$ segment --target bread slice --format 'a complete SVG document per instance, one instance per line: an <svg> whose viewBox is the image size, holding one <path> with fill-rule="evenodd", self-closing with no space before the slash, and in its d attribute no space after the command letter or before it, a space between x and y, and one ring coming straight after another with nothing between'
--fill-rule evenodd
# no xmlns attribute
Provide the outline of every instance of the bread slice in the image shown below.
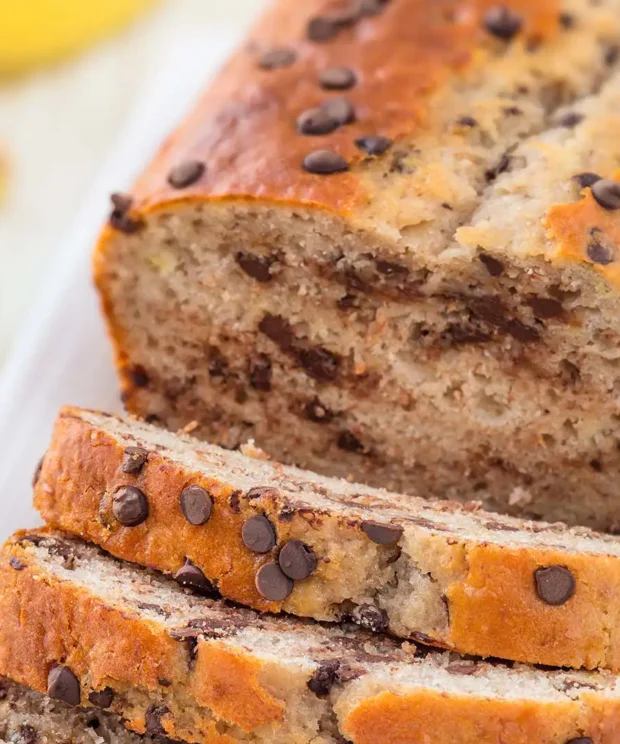
<svg viewBox="0 0 620 744"><path fill-rule="evenodd" d="M139 736L127 730L120 717L101 709L80 709L50 698L6 679L0 679L0 744L171 744L170 740L160 736Z"/></svg>
<svg viewBox="0 0 620 744"><path fill-rule="evenodd" d="M57 533L39 531L14 535L0 557L0 672L32 688L83 706L102 701L137 733L149 731L200 744L229 744L248 741L275 744L360 744L424 742L428 744L496 744L509 735L511 744L564 744L578 739L580 744L615 744L620 733L620 680L612 673L549 671L468 661L447 653L416 654L416 647L343 627L329 627L264 616L189 594L169 580L104 556L97 548Z"/></svg>
<svg viewBox="0 0 620 744"><path fill-rule="evenodd" d="M558 524L529 523L446 502L431 503L320 476L177 436L136 420L69 408L62 410L36 486L35 503L47 523L92 541L118 557L175 575L181 583L211 583L225 597L267 612L283 611L320 620L336 621L350 618L365 627L470 654L561 666L620 669L620 618L616 604L620 591L620 539Z"/></svg>
<svg viewBox="0 0 620 744"><path fill-rule="evenodd" d="M281 461L395 490L462 499L483 499L489 507L525 516L617 530L620 524L617 496L620 399L618 392L620 182L610 183L620 162L620 0L506 0L502 3L456 0L449 5L418 0L348 2L279 0L182 127L170 137L129 197L118 197L96 254L95 268L129 410L177 429L197 420L196 436L233 447L251 438ZM336 130L318 137L306 133L332 127ZM339 172L316 175L317 166Z"/></svg>

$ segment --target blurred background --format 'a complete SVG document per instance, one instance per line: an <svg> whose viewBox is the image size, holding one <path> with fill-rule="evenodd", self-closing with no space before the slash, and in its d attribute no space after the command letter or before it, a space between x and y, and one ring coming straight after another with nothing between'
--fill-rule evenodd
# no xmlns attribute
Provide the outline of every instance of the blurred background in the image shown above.
<svg viewBox="0 0 620 744"><path fill-rule="evenodd" d="M205 45L222 34L242 37L267 0L0 0L0 367L8 355L26 315L35 302L75 214L128 119L137 98L166 57L189 36L203 35Z"/></svg>

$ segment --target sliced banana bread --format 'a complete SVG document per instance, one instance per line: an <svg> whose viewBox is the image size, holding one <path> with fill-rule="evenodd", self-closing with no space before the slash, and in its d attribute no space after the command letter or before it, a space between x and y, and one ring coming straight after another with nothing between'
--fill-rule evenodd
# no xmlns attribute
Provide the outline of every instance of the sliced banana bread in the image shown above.
<svg viewBox="0 0 620 744"><path fill-rule="evenodd" d="M401 491L485 501L488 506L526 516L613 529L620 527L618 443L620 439L619 301L620 181L614 180L620 164L620 0L451 0L442 3L423 0L279 0L179 131L172 135L130 196L115 195L113 211L96 253L96 271L129 410L177 429L196 419L198 436L233 447L252 437L280 461Z"/></svg>
<svg viewBox="0 0 620 744"><path fill-rule="evenodd" d="M160 736L139 736L127 730L120 717L101 709L80 709L50 698L6 679L0 679L0 744L171 744L170 740Z"/></svg>
<svg viewBox="0 0 620 744"><path fill-rule="evenodd" d="M264 611L284 611L321 620L351 619L365 627L472 654L561 666L620 669L620 539L558 524L532 523L479 511L476 504L433 503L320 476L177 436L136 420L68 408L59 415L53 440L37 477L35 503L47 523L95 542L117 557L173 574L181 584L214 585L223 596Z"/></svg>
<svg viewBox="0 0 620 744"><path fill-rule="evenodd" d="M58 534L38 531L14 536L0 556L0 673L72 705L102 707L125 718L130 729L205 744L248 742L275 744L378 744L447 744L496 744L507 740L512 744L616 744L620 733L620 678L608 672L547 671L470 661L439 651L417 656L415 647L342 627L328 627L265 616L189 594L169 580L104 556L94 547Z"/></svg>

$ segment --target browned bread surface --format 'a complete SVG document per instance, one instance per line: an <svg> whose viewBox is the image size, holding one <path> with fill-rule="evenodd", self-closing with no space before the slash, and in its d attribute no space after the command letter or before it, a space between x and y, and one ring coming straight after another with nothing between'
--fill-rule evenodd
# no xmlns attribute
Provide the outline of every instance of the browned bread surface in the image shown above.
<svg viewBox="0 0 620 744"><path fill-rule="evenodd" d="M280 461L397 490L465 500L479 497L490 509L612 530L620 523L617 501L620 382L617 371L620 307L617 290L620 187L615 178L619 163L620 0L533 0L428 2L424 0L278 0L181 128L170 137L129 197L117 195L96 255L96 280L102 295L128 409L178 430L195 419L197 436L234 448L251 437Z"/></svg>
<svg viewBox="0 0 620 744"><path fill-rule="evenodd" d="M561 666L620 669L620 625L616 608L620 584L620 539L562 525L527 522L480 511L479 506L429 502L316 475L204 444L187 436L177 436L135 420L70 408L62 410L36 484L35 503L47 523L96 543L115 556L175 575L181 583L192 580L214 585L225 597L263 611L292 613L329 622L351 618L362 626L469 654Z"/></svg>
<svg viewBox="0 0 620 744"><path fill-rule="evenodd" d="M296 744L340 744L344 740L359 744L427 742L431 744L496 744L508 738L516 744L615 743L620 732L620 683L613 673L548 671L470 661L443 652L417 656L414 646L405 647L346 628L329 628L260 616L209 599L192 597L170 581L103 556L97 549L78 540L44 530L14 535L0 555L0 672L32 688L68 702L122 716L130 729L202 744L230 744L243 741Z"/></svg>

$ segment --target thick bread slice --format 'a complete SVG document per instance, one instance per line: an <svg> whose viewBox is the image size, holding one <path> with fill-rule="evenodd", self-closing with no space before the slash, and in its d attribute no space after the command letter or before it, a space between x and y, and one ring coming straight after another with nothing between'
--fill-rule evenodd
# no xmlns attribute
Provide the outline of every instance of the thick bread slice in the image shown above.
<svg viewBox="0 0 620 744"><path fill-rule="evenodd" d="M616 744L620 733L620 679L611 673L547 671L466 661L448 653L431 652L418 658L413 645L399 645L355 630L282 620L227 606L217 600L199 599L159 576L107 558L94 547L57 533L39 532L18 534L8 543L0 558L0 672L37 690L86 706L104 697L108 710L122 716L135 732L153 731L199 744L229 744L248 741L275 744L339 744L346 740L358 744L447 744L499 744L566 744L580 738L580 744Z"/></svg>
<svg viewBox="0 0 620 744"><path fill-rule="evenodd" d="M75 708L57 700L51 699L26 687L17 684L7 679L0 679L0 744L171 744L170 740L160 736L140 736L127 730L120 717L103 710Z"/></svg>
<svg viewBox="0 0 620 744"><path fill-rule="evenodd" d="M223 596L258 609L334 621L350 618L367 627L470 654L561 666L620 669L620 539L560 525L525 522L446 502L433 503L320 476L177 436L136 420L68 408L61 412L36 485L35 503L47 523L95 542L113 555L187 579L187 569L213 583ZM262 580L265 570L280 581L275 591ZM130 502L139 509L128 521L121 510ZM297 580L289 582L278 564ZM194 568L182 569L188 560Z"/></svg>
<svg viewBox="0 0 620 744"><path fill-rule="evenodd" d="M620 185L591 179L615 179L620 160L620 0L448 0L350 0L365 11L345 13L349 0L279 0L179 131L172 135L129 198L117 197L110 225L104 231L94 262L129 410L177 429L197 420L196 436L233 447L251 438L281 461L399 491L484 500L487 506L522 516L616 529L620 524L617 495L620 412L618 344L620 337ZM324 176L306 172L301 161L314 150L327 150L346 160L349 170ZM303 134L345 122L323 137Z"/></svg>

